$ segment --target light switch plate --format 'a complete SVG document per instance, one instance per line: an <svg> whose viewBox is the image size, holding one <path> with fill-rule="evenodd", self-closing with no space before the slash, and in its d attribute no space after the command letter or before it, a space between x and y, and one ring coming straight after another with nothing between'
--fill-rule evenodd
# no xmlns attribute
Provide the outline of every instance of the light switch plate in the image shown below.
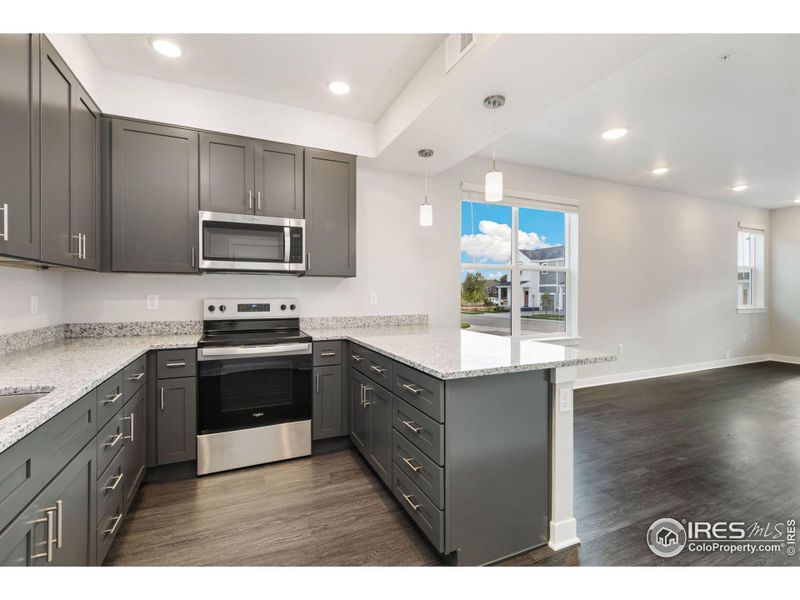
<svg viewBox="0 0 800 600"><path fill-rule="evenodd" d="M572 395L570 390L566 389L561 389L559 392L559 410L563 413L572 411Z"/></svg>
<svg viewBox="0 0 800 600"><path fill-rule="evenodd" d="M369 304L374 306L378 304L378 294L375 292L371 292L369 295Z"/></svg>
<svg viewBox="0 0 800 600"><path fill-rule="evenodd" d="M146 302L146 308L149 310L158 310L159 302L159 295L147 295Z"/></svg>
<svg viewBox="0 0 800 600"><path fill-rule="evenodd" d="M33 293L30 297L30 315L34 315L38 314L39 310L39 296Z"/></svg>

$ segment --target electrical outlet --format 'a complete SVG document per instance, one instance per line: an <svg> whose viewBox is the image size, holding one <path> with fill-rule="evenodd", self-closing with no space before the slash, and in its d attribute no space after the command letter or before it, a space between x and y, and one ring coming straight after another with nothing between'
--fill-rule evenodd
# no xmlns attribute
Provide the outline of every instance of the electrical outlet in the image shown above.
<svg viewBox="0 0 800 600"><path fill-rule="evenodd" d="M726 350L725 353L725 358L727 359L731 358L731 352L730 350Z"/></svg>
<svg viewBox="0 0 800 600"><path fill-rule="evenodd" d="M146 308L149 310L158 310L159 304L159 295L147 295L146 300Z"/></svg>
<svg viewBox="0 0 800 600"><path fill-rule="evenodd" d="M30 297L30 315L34 315L38 314L39 310L39 296L33 293Z"/></svg>
<svg viewBox="0 0 800 600"><path fill-rule="evenodd" d="M619 344L618 345L618 349L617 353L619 354L623 354L624 350L623 344L621 343Z"/></svg>
<svg viewBox="0 0 800 600"><path fill-rule="evenodd" d="M369 295L369 304L373 306L377 305L378 303L378 294L375 292L371 292Z"/></svg>
<svg viewBox="0 0 800 600"><path fill-rule="evenodd" d="M572 411L572 398L571 391L567 389L561 389L559 392L559 410L563 413Z"/></svg>
<svg viewBox="0 0 800 600"><path fill-rule="evenodd" d="M745 344L748 340L748 334L745 332L742 337L742 340Z"/></svg>

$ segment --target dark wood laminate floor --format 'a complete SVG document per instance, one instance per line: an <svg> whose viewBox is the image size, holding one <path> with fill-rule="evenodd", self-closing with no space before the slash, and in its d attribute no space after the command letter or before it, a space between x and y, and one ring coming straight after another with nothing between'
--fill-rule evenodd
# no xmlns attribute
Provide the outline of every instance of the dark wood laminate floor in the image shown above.
<svg viewBox="0 0 800 600"><path fill-rule="evenodd" d="M645 545L645 532L654 519L667 516L695 520L781 521L800 517L800 366L762 363L678 376L579 390L575 400L575 501L581 545L556 554L544 547L503 562L508 565L800 564L785 554L743 555L683 553L672 559L658 559ZM145 484L107 559L110 565L437 565L441 561L354 450L347 449L303 459L198 478L191 477Z"/></svg>

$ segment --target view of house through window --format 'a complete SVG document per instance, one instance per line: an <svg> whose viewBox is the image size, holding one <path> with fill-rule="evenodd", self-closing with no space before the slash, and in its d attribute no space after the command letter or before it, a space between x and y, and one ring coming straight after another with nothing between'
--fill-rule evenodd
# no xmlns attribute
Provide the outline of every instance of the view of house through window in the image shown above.
<svg viewBox="0 0 800 600"><path fill-rule="evenodd" d="M569 271L567 259L568 217L566 212L506 204L487 204L480 202L462 201L461 251L461 314L462 328L491 334L542 337L562 336L568 333L568 289Z"/></svg>
<svg viewBox="0 0 800 600"><path fill-rule="evenodd" d="M738 234L738 243L737 302L739 308L764 308L764 231L740 227Z"/></svg>

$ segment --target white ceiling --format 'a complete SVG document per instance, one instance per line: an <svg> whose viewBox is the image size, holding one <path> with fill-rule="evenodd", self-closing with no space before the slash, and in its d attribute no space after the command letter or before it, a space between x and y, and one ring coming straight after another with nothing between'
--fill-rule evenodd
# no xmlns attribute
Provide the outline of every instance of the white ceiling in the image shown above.
<svg viewBox="0 0 800 600"><path fill-rule="evenodd" d="M497 143L498 160L533 165L602 179L702 197L728 200L768 208L791 205L794 198L800 197L800 35L683 35L675 38L538 116ZM603 141L599 135L603 129L617 125L629 125L629 135L617 141ZM662 163L672 168L669 174L657 178L649 171ZM734 193L729 186L743 180L751 186L746 192ZM485 148L479 155L490 157L490 148ZM727 61L719 57L730 53Z"/></svg>
<svg viewBox="0 0 800 600"><path fill-rule="evenodd" d="M149 44L150 34L86 34L87 41L103 67L110 69L314 110L372 122L376 121L445 37L439 34L172 34L162 36L181 44L184 55L177 59L170 59L157 54ZM334 96L326 87L331 80L345 80L352 86L347 96Z"/></svg>

